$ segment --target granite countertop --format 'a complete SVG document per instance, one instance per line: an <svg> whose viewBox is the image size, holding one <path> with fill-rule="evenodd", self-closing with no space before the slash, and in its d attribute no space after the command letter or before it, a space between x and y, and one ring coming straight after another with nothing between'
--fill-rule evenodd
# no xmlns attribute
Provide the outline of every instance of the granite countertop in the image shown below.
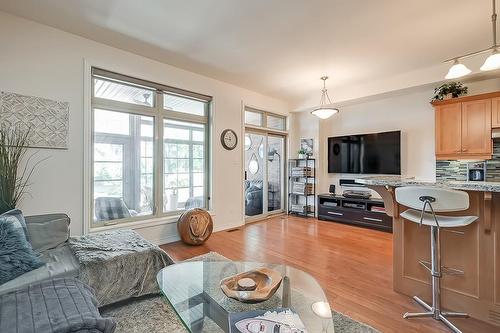
<svg viewBox="0 0 500 333"><path fill-rule="evenodd" d="M412 177L390 176L370 176L366 177L360 177L355 180L357 183L369 186L389 186L393 187L410 186L433 186L453 189L471 191L500 192L500 182L470 181L438 181L420 180Z"/></svg>

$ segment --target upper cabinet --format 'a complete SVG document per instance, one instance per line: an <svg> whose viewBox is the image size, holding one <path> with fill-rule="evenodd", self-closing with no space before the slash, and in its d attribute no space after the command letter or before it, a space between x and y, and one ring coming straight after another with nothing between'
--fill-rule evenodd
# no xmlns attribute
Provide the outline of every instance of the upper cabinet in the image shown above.
<svg viewBox="0 0 500 333"><path fill-rule="evenodd" d="M462 103L462 153L467 154L488 155L492 155L491 110L491 99L472 101Z"/></svg>
<svg viewBox="0 0 500 333"><path fill-rule="evenodd" d="M436 144L436 158L442 160L475 159L491 159L492 153L492 127L500 127L500 112L499 108L500 100L500 92L458 98L449 100L433 102L435 108Z"/></svg>
<svg viewBox="0 0 500 333"><path fill-rule="evenodd" d="M492 107L492 127L495 128L500 128L500 97L496 97L491 99Z"/></svg>
<svg viewBox="0 0 500 333"><path fill-rule="evenodd" d="M436 155L452 155L461 153L462 147L461 143L462 133L462 118L461 103L449 104L436 107L435 115L436 131Z"/></svg>

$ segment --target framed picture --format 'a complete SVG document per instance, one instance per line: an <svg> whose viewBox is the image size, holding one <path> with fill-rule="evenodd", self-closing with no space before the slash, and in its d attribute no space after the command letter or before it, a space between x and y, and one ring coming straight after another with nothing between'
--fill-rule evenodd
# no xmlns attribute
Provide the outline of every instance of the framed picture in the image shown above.
<svg viewBox="0 0 500 333"><path fill-rule="evenodd" d="M300 148L305 150L306 151L306 155L310 157L311 156L313 155L313 139L311 138L307 139L301 139L300 146Z"/></svg>

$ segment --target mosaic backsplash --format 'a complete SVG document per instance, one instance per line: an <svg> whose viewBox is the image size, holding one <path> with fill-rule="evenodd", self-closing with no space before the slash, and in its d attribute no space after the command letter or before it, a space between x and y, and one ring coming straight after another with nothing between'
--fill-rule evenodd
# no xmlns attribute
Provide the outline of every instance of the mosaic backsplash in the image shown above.
<svg viewBox="0 0 500 333"><path fill-rule="evenodd" d="M467 163L471 161L444 160L440 161L436 161L436 180L448 180L467 181ZM493 152L491 160L486 161L487 174L486 181L496 181L500 182L500 141L494 140L493 143Z"/></svg>

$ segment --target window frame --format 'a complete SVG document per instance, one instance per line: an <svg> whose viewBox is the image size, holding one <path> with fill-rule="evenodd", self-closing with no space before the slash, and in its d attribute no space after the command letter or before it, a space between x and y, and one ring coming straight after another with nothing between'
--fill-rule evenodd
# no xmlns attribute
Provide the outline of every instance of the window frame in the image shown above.
<svg viewBox="0 0 500 333"><path fill-rule="evenodd" d="M211 140L210 142L212 125L211 119L212 97L169 86L159 84L104 70L90 65L89 76L90 84L87 88L90 101L89 105L85 110L90 113L90 117L86 119L90 137L88 150L86 150L88 172L85 180L90 183L86 185L85 198L88 202L88 211L84 231L118 224L123 225L132 222L146 221L161 218L172 217L180 215L184 210L179 210L167 212L163 208L164 176L164 120L171 120L201 124L205 127L204 146L204 209L211 210ZM131 115L152 117L153 123L153 199L154 203L151 214L106 221L94 221L95 206L94 197L94 145L97 143L94 128L95 109L125 113ZM95 78L153 91L153 106L149 106L118 101L95 96L94 83ZM173 94L178 96L203 102L206 113L202 116L164 109L163 105L164 99L164 94ZM123 163L123 172L125 176L125 157ZM136 143L140 145L140 137Z"/></svg>
<svg viewBox="0 0 500 333"><path fill-rule="evenodd" d="M244 120L243 118L244 127L252 129L264 129L269 131L283 134L287 134L288 130L287 117L283 115L275 113L262 110L252 107L245 105L243 109L243 114ZM246 114L247 110L249 112L256 113L260 114L262 121L261 126L252 124L246 122ZM282 129L272 128L274 127L268 127L268 119L267 121L268 116L281 119L283 122L284 128Z"/></svg>

